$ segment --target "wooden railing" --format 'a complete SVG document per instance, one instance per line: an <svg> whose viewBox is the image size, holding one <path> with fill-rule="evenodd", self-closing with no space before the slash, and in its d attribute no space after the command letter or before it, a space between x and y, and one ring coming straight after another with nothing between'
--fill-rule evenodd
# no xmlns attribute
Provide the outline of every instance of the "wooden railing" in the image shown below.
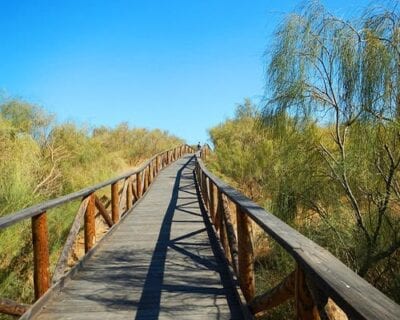
<svg viewBox="0 0 400 320"><path fill-rule="evenodd" d="M233 188L226 184L206 169L203 160L208 151L202 150L196 158L196 178L206 208L215 227L227 259L235 273L250 311L255 315L260 315L272 308L294 297L296 319L343 319L343 316L353 319L400 319L400 307L381 292L359 276L337 259L329 252L298 232ZM296 267L280 284L263 294L255 296L254 254L252 236L252 222L256 223L266 234L279 243L296 261ZM236 223L232 222L234 213L236 217ZM343 312L338 309L336 305L341 308Z"/></svg>
<svg viewBox="0 0 400 320"><path fill-rule="evenodd" d="M30 207L4 217L0 218L0 231L23 220L31 218L32 224L33 268L34 292L36 301L49 289L51 283L55 283L62 278L67 267L68 258L81 228L81 220L84 219L84 245L86 254L95 244L95 222L96 210L101 215L109 227L115 225L124 214L132 207L135 202L141 198L159 172L166 166L186 153L191 153L195 151L189 145L184 145L159 153L143 164L140 168L126 173L117 177L70 194ZM81 203L60 256L57 263L52 276L49 270L49 238L46 212L51 209L70 202L81 198ZM0 298L0 313L15 315L22 315L30 305L21 304L8 299ZM96 195L96 191L111 186L111 213ZM122 187L119 182L123 182Z"/></svg>

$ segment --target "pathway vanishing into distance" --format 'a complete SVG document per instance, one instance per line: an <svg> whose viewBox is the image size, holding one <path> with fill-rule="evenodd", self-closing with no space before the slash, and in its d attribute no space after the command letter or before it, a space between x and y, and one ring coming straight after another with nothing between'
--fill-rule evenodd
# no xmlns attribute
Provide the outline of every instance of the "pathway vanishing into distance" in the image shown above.
<svg viewBox="0 0 400 320"><path fill-rule="evenodd" d="M83 265L70 280L66 281L59 292L53 292L33 319L220 319L243 319L236 288L231 280L226 262L207 216L201 206L193 172L195 164L194 155L186 155L164 169L157 177L143 198L124 216L123 220L100 241L92 254L84 260Z"/></svg>

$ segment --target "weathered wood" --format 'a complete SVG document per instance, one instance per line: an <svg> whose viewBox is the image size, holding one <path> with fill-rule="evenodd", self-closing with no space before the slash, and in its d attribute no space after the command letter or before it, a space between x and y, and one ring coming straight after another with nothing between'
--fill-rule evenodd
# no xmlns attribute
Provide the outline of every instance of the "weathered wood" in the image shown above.
<svg viewBox="0 0 400 320"><path fill-rule="evenodd" d="M239 192L235 189L225 183L209 171L204 165L201 159L197 158L198 165L201 169L231 201L240 206L245 213L259 226L301 264L303 269L313 275L313 282L330 297L334 300L337 305L351 318L370 319L388 319L392 320L397 319L400 312L400 306L393 301L346 266L329 252L301 234Z"/></svg>
<svg viewBox="0 0 400 320"><path fill-rule="evenodd" d="M310 293L314 303L318 310L321 320L348 320L348 318L344 312L320 289L316 286L314 284L310 277L306 277L306 281L307 287Z"/></svg>
<svg viewBox="0 0 400 320"><path fill-rule="evenodd" d="M68 258L73 248L73 246L79 233L82 219L86 211L87 205L90 198L87 197L83 199L80 205L69 232L67 239L65 243L62 251L59 257L53 274L52 281L53 284L60 280L63 275L68 264Z"/></svg>
<svg viewBox="0 0 400 320"><path fill-rule="evenodd" d="M297 265L295 272L295 301L296 319L303 320L318 320L320 319L318 310L316 306L308 289L306 281L305 275L302 269Z"/></svg>
<svg viewBox="0 0 400 320"><path fill-rule="evenodd" d="M124 181L123 186L121 190L120 198L119 203L119 211L121 216L122 216L126 213L127 209L126 211L127 192L128 184L128 179L127 177Z"/></svg>
<svg viewBox="0 0 400 320"><path fill-rule="evenodd" d="M149 185L152 183L153 179L153 166L152 162L149 163L148 172L148 181Z"/></svg>
<svg viewBox="0 0 400 320"><path fill-rule="evenodd" d="M253 314L256 314L263 311L270 309L279 305L283 303L294 296L295 288L295 271L292 271L283 281L273 288L269 290L265 293L258 296L249 302L249 307Z"/></svg>
<svg viewBox="0 0 400 320"><path fill-rule="evenodd" d="M103 204L96 195L94 195L95 199L95 205L99 212L106 222L109 227L110 227L114 224L112 219L110 216L110 214L104 206Z"/></svg>
<svg viewBox="0 0 400 320"><path fill-rule="evenodd" d="M126 200L126 206L128 211L131 207L132 207L133 203L132 182L131 179L128 179L127 182Z"/></svg>
<svg viewBox="0 0 400 320"><path fill-rule="evenodd" d="M135 175L135 179L134 181L132 177L131 190L132 188L133 203L135 203L138 199L137 192L136 187L137 189L136 182L136 177Z"/></svg>
<svg viewBox="0 0 400 320"><path fill-rule="evenodd" d="M209 205L208 193L207 186L207 176L202 173L202 189L204 202L207 209L208 211Z"/></svg>
<svg viewBox="0 0 400 320"><path fill-rule="evenodd" d="M243 213L240 207L236 205L237 217L238 248L239 266L239 282L244 295L247 301L249 301L254 298L255 292L254 260L253 244L251 237L251 222L250 217Z"/></svg>
<svg viewBox="0 0 400 320"><path fill-rule="evenodd" d="M37 300L47 291L50 286L49 257L48 231L46 211L44 212L39 215L32 217L32 235L33 251L34 273L34 285L35 299Z"/></svg>
<svg viewBox="0 0 400 320"><path fill-rule="evenodd" d="M216 219L220 222L218 223L219 227L219 237L226 256L230 264L232 260L230 256L230 252L228 239L227 237L226 226L224 222L224 215L222 203L222 195L219 191L218 197L221 204L219 207L220 208L217 213Z"/></svg>
<svg viewBox="0 0 400 320"><path fill-rule="evenodd" d="M111 185L111 201L112 219L113 223L117 223L119 220L120 215L119 208L119 192L118 182L116 182Z"/></svg>
<svg viewBox="0 0 400 320"><path fill-rule="evenodd" d="M148 171L148 167L147 167L143 170L144 180L143 192L146 192L148 188L149 184L149 178Z"/></svg>
<svg viewBox="0 0 400 320"><path fill-rule="evenodd" d="M137 194L138 198L141 198L143 194L142 183L142 172L140 172L136 174L136 176Z"/></svg>
<svg viewBox="0 0 400 320"><path fill-rule="evenodd" d="M231 215L231 213L228 205L228 201L226 198L226 196L222 195L222 199L221 203L223 207L223 211L224 223L226 227L227 236L229 244L230 254L231 259L230 261L236 274L238 274L238 244L237 240L234 226L232 222Z"/></svg>
<svg viewBox="0 0 400 320"><path fill-rule="evenodd" d="M242 319L239 302L235 292L235 288L229 280L229 270L219 257L219 248L212 234L208 220L201 210L192 175L193 161L186 165L190 157L178 161L165 170L153 183L145 198L136 205L134 214L125 215L121 222L105 235L78 266L77 271L49 293L47 301L31 313L31 318L40 320L61 318L68 319L201 319Z"/></svg>
<svg viewBox="0 0 400 320"><path fill-rule="evenodd" d="M16 316L20 316L24 314L28 309L31 305L19 303L9 299L0 298L0 314L2 313L4 314Z"/></svg>
<svg viewBox="0 0 400 320"><path fill-rule="evenodd" d="M88 252L94 245L96 240L95 229L95 198L93 193L89 197L88 204L86 209L84 221L85 223L84 227L85 245L85 252Z"/></svg>
<svg viewBox="0 0 400 320"><path fill-rule="evenodd" d="M209 212L211 217L215 224L215 219L216 211L218 207L219 198L216 195L216 188L212 181L210 180L208 180L209 184L210 196L210 205Z"/></svg>

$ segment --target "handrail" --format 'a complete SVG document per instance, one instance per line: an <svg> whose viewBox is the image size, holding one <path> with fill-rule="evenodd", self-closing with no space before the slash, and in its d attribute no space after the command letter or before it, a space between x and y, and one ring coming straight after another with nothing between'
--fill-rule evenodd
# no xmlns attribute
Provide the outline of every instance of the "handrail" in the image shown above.
<svg viewBox="0 0 400 320"><path fill-rule="evenodd" d="M328 319L336 319L327 310L328 297L332 299L349 317L357 319L398 319L400 315L400 306L350 269L329 252L295 230L235 189L225 183L209 171L200 158L196 155L196 174L199 187L202 192L203 199L213 221L219 231L221 241L225 249L228 260L231 260L229 247L230 241L225 240L227 232L231 232L225 222L224 215L230 215L226 205L216 204L217 199L221 200L225 197L236 205L238 245L239 249L238 260L239 269L237 275L242 290L251 310L256 313L275 306L294 296L299 319L319 319L315 313L323 314ZM254 266L254 258L251 237L251 227L249 219L253 221L265 232L281 245L297 262L296 270L279 285L266 294L255 297ZM218 197L212 194L218 192Z"/></svg>
<svg viewBox="0 0 400 320"><path fill-rule="evenodd" d="M78 191L35 205L7 215L0 218L0 230L10 226L22 220L36 216L43 212L58 206L77 199L88 196L90 194L100 189L138 173L143 171L152 162L159 156L166 153L174 150L174 148L158 153L148 160L138 168L134 170L125 173L121 175L88 187L82 189ZM186 144L188 148L192 148Z"/></svg>
<svg viewBox="0 0 400 320"><path fill-rule="evenodd" d="M185 144L156 154L139 167L116 177L80 190L27 208L0 218L0 231L28 218L32 219L32 236L34 272L33 272L35 300L39 299L50 288L49 253L47 214L48 210L77 199L81 199L81 203L58 261L53 274L53 283L57 282L62 277L67 266L68 258L81 228L81 220L84 219L84 233L85 255L96 244L96 227L95 223L96 211L105 221L110 228L118 222L121 216L128 212L132 205L141 198L148 188L157 174L165 167L186 153L194 153L193 147ZM26 307L8 299L0 299L0 313L14 314L22 314ZM94 192L107 186L111 186L111 198L109 202L112 210L108 210ZM120 180L124 182L122 188L118 188Z"/></svg>

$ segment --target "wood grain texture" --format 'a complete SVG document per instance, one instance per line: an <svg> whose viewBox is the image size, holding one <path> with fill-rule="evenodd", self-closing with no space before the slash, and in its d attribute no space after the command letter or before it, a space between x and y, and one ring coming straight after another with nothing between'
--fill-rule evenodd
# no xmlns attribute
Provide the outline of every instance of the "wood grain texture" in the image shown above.
<svg viewBox="0 0 400 320"><path fill-rule="evenodd" d="M0 313L16 316L20 316L26 312L29 309L30 305L18 303L18 302L8 299L0 298Z"/></svg>
<svg viewBox="0 0 400 320"><path fill-rule="evenodd" d="M95 194L90 194L84 218L84 236L85 248L85 252L88 252L94 245L96 241L95 230Z"/></svg>
<svg viewBox="0 0 400 320"><path fill-rule="evenodd" d="M119 194L118 189L119 191L118 182L116 182L111 185L111 201L112 219L114 223L117 223L119 220L120 215L119 210Z"/></svg>
<svg viewBox="0 0 400 320"><path fill-rule="evenodd" d="M70 280L65 282L59 292L52 295L41 310L32 318L39 319L219 319L242 319L243 315L236 297L235 286L229 281L228 270L223 262L223 257L216 254L215 248L217 244L211 234L212 226L206 214L201 210L193 177L194 163L190 156L185 156L162 171L154 181L146 194L113 229L112 233L97 246L93 254Z"/></svg>
<svg viewBox="0 0 400 320"><path fill-rule="evenodd" d="M76 239L79 233L81 225L81 222L86 211L87 206L89 199L87 196L81 203L73 222L69 232L68 236L56 265L53 275L52 279L52 283L57 283L63 275L68 263L68 258L73 248Z"/></svg>
<svg viewBox="0 0 400 320"><path fill-rule="evenodd" d="M32 238L33 250L34 272L34 291L36 300L40 298L47 291L50 286L49 258L48 230L46 211L39 215L32 217Z"/></svg>

